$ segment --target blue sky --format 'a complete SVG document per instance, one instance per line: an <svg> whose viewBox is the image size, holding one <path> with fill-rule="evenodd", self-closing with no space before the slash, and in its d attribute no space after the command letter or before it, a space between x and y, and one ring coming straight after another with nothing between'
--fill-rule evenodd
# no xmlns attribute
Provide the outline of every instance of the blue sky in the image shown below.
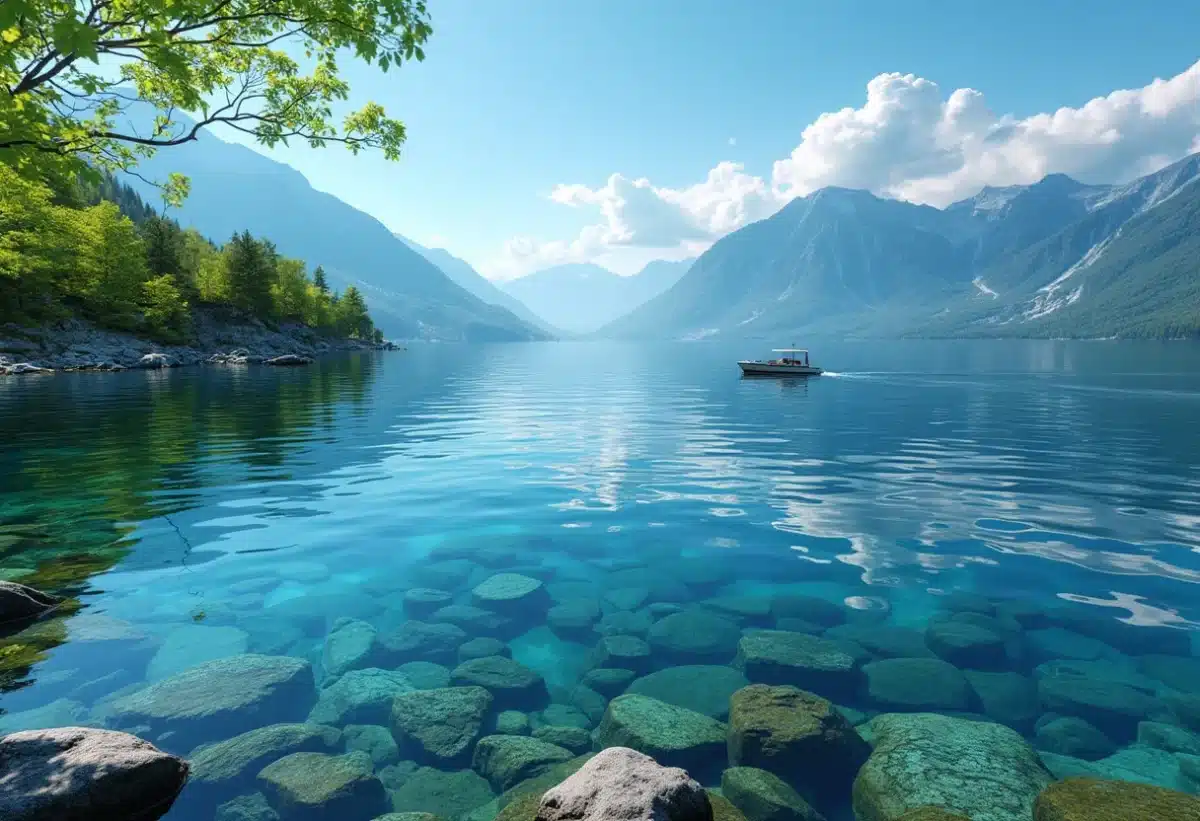
<svg viewBox="0 0 1200 821"><path fill-rule="evenodd" d="M941 204L986 183L1032 182L1040 173L1059 170L1094 179L1128 177L1177 158L1200 142L1200 69L1132 103L1121 98L1062 123L1028 118L1181 75L1200 59L1195 33L1199 15L1193 3L1075 2L753 2L739 5L711 0L430 0L434 29L426 61L386 73L347 61L355 104L375 99L406 123L410 138L399 164L378 156L297 145L270 153L306 174L309 180L423 244L446 247L490 276L508 277L556 262L595 260L626 273L654 257L679 257L700 251L715 238L824 183L871 188L882 194ZM875 106L868 105L868 83L890 72L915 76L876 81ZM805 140L805 129L829 111L858 110L829 118ZM981 93L951 98L962 87Z"/></svg>

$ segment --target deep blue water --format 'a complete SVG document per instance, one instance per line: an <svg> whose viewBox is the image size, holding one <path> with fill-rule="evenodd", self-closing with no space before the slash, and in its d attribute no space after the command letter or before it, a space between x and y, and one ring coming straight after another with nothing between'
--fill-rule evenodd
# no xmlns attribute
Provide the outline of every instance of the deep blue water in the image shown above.
<svg viewBox="0 0 1200 821"><path fill-rule="evenodd" d="M569 343L468 347L423 345L399 352L327 360L307 369L208 369L10 379L0 383L0 574L76 597L80 609L0 641L0 730L88 722L139 730L173 753L252 729L255 716L215 718L199 735L114 717L109 702L210 659L246 652L309 658L324 685L322 646L339 617L353 617L385 633L411 619L402 597L411 587L444 587L455 603L472 604L471 588L498 572L516 572L542 580L548 597L499 626L466 626L466 637L498 635L513 658L545 678L551 704L579 706L574 689L595 658L602 631L654 637L652 624L676 610L716 614L741 630L782 627L820 635L830 624L786 622L779 601L794 594L825 599L848 625L824 636L861 652L855 667L905 653L874 645L868 634L914 638L919 650L930 622L964 616L1005 639L1002 655L952 656L962 670L1020 673L1032 692L1029 709L1003 715L972 689L969 705L921 707L1003 720L1042 748L1059 743L1036 726L1060 714L1088 719L1119 749L1138 751L1138 720L1188 726L1177 691L1200 690L1193 631L1200 619L1200 348L1179 343L915 342L814 343L813 359L831 372L808 381L742 380L733 361L764 352L699 343L657 346ZM1037 685L1064 658L1078 677L1123 683L1152 701L1133 710L1049 704ZM1106 772L1194 791L1172 750L1099 762ZM857 720L900 707L861 683L824 693ZM599 605L595 629L549 630L545 607L583 599ZM690 657L653 642L644 672L682 664L731 665L732 649ZM186 790L170 818L213 817ZM285 720L303 721L313 703L300 697ZM459 660L452 650L426 657L451 670ZM392 768L383 778L397 788L407 776ZM467 807L433 806L449 816Z"/></svg>

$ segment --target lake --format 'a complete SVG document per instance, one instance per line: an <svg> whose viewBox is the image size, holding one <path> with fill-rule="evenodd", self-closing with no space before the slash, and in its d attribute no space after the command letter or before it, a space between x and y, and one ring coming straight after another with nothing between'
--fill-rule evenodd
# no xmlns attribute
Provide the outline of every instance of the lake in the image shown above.
<svg viewBox="0 0 1200 821"><path fill-rule="evenodd" d="M319 721L343 732L241 746L243 770L195 776L167 818L234 818L239 806L262 809L256 773L284 753L358 751L353 761L386 787L361 801L453 818L491 819L517 776L472 772L470 748L478 734L528 733L574 755L591 747L607 701L626 691L689 709L685 720L725 720L729 693L750 681L797 684L835 702L855 725L881 712L930 711L1002 722L1031 741L1055 775L1090 772L1200 792L1200 758L1200 663L1194 631L1200 617L1200 348L1180 342L813 342L813 360L831 372L806 381L741 379L734 360L767 351L705 343L648 346L571 342L491 346L413 345L403 352L358 354L299 369L224 368L12 378L0 382L0 576L73 597L59 614L0 640L0 730L87 723L131 730L180 755L275 722ZM395 695L417 702L447 685L485 687L486 704L452 699L425 703L423 718L392 715ZM723 769L700 742L668 754L715 787ZM479 719L449 742L437 729L438 710ZM829 820L847 817L848 794L822 797ZM568 765L547 753L521 775ZM343 807L318 816L351 821Z"/></svg>

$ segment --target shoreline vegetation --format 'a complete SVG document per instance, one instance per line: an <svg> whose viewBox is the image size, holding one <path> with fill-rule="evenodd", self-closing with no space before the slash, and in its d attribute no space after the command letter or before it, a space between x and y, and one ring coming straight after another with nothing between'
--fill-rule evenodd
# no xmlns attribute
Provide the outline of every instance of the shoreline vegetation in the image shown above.
<svg viewBox="0 0 1200 821"><path fill-rule="evenodd" d="M330 290L320 265L310 275L304 262L279 255L271 242L242 231L220 246L149 207L134 190L106 174L94 181L82 176L54 185L22 178L14 169L0 163L0 374L42 373L53 370L117 371L132 368L156 368L205 362L225 364L301 364L329 351L392 348L370 319L362 293L352 285L339 294Z"/></svg>

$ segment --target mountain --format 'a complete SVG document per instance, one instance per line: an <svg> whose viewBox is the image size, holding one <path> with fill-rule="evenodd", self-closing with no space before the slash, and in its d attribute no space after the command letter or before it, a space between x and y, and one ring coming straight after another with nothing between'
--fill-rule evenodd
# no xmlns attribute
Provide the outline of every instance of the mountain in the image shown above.
<svg viewBox="0 0 1200 821"><path fill-rule="evenodd" d="M490 305L453 282L444 272L394 236L380 221L328 194L313 189L300 173L238 144L227 143L202 131L197 141L162 150L139 165L139 174L147 179L165 179L170 171L188 175L192 189L182 208L169 210L169 216L220 243L235 233L248 229L252 234L272 240L283 255L305 260L311 268L323 265L333 286L339 289L353 283L363 292L375 323L390 337L475 341L515 341L547 338L548 334L501 307ZM131 176L126 180L145 196L158 196L153 187Z"/></svg>
<svg viewBox="0 0 1200 821"><path fill-rule="evenodd" d="M502 284L502 288L552 325L574 333L588 333L625 314L672 286L687 270L693 260L675 261L658 260L648 263L639 273L629 276L621 276L595 264L565 264L542 270Z"/></svg>
<svg viewBox="0 0 1200 821"><path fill-rule="evenodd" d="M1200 282L1195 260L1200 239L1200 154L1123 186L1086 185L1063 175L1051 175L1032 185L988 189L942 210L876 197L866 191L828 188L793 201L773 216L728 235L711 247L671 289L602 329L600 335L622 337L790 336L794 332L874 335L1027 336L1195 335L1200 332Z"/></svg>
<svg viewBox="0 0 1200 821"><path fill-rule="evenodd" d="M428 248L396 233L396 237L436 266L451 280L486 303L499 306L509 311L525 322L552 336L558 336L562 333L547 323L531 311L520 300L506 293L476 271L470 264L441 248Z"/></svg>

